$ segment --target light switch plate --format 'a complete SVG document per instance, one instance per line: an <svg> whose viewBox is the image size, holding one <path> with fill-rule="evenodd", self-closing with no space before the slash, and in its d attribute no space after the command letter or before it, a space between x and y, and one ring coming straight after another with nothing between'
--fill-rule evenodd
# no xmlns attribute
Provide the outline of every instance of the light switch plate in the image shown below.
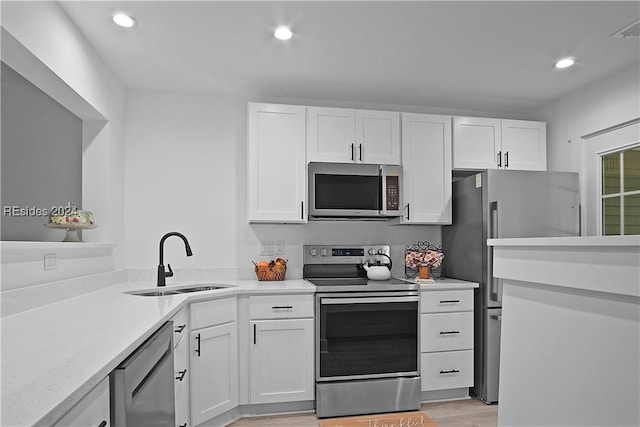
<svg viewBox="0 0 640 427"><path fill-rule="evenodd" d="M275 242L275 246L274 255L279 256L285 255L285 241L283 240L276 240Z"/></svg>

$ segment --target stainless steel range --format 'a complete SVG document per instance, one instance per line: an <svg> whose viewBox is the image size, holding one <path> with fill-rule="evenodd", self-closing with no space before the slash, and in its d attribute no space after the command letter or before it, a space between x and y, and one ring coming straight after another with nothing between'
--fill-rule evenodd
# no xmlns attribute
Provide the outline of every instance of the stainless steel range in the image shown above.
<svg viewBox="0 0 640 427"><path fill-rule="evenodd" d="M398 279L376 281L367 279L366 271L362 267L363 263L390 260L390 247L385 245L305 245L303 261L303 277L316 286L316 411L319 418L337 416L415 410L420 408L419 344L419 297L417 284Z"/></svg>

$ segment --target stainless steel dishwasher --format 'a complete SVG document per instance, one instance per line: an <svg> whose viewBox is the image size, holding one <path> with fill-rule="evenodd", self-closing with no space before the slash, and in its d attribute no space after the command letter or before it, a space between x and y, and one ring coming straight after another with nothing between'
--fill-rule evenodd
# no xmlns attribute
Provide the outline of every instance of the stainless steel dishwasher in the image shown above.
<svg viewBox="0 0 640 427"><path fill-rule="evenodd" d="M173 322L167 322L149 338L110 374L111 406L111 423L113 427L159 427L163 426L175 427L174 376L173 347Z"/></svg>

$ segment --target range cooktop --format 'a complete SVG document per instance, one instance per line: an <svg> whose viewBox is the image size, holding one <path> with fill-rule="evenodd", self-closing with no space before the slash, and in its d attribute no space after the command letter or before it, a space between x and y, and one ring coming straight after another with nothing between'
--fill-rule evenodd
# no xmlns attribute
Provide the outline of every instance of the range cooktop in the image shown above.
<svg viewBox="0 0 640 427"><path fill-rule="evenodd" d="M406 280L393 278L386 280L370 280L365 277L357 278L305 278L316 287L317 292L349 292L398 291L404 291L419 290L419 284Z"/></svg>

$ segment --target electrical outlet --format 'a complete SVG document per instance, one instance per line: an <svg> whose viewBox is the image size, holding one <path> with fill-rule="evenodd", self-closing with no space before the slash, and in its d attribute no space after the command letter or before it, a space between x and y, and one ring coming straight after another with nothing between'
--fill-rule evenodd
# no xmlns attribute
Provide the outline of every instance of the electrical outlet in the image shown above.
<svg viewBox="0 0 640 427"><path fill-rule="evenodd" d="M44 270L53 270L57 268L57 256L54 252L53 254L44 254Z"/></svg>
<svg viewBox="0 0 640 427"><path fill-rule="evenodd" d="M273 256L274 252L273 243L273 241L263 241L261 242L260 243L260 251L259 255L262 256Z"/></svg>
<svg viewBox="0 0 640 427"><path fill-rule="evenodd" d="M275 248L274 255L278 256L282 256L285 255L285 241L283 240L278 240L276 241L275 242Z"/></svg>

